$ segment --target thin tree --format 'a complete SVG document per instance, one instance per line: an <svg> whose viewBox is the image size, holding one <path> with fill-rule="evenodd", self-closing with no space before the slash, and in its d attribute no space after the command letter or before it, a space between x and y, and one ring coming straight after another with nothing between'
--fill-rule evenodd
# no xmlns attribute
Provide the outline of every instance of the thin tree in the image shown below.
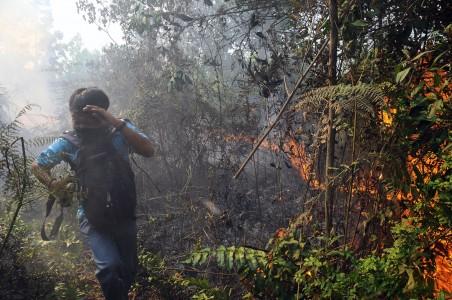
<svg viewBox="0 0 452 300"><path fill-rule="evenodd" d="M325 193L324 207L325 219L325 231L328 236L332 227L332 219L334 200L333 196L334 192L334 188L331 181L332 175L332 170L334 163L335 129L333 125L334 121L333 102L334 99L330 98L328 105L328 132L327 139L325 181L326 188ZM329 51L328 74L328 84L331 86L336 84L336 72L337 54L338 34L337 25L338 21L337 0L329 0L329 18L330 26Z"/></svg>

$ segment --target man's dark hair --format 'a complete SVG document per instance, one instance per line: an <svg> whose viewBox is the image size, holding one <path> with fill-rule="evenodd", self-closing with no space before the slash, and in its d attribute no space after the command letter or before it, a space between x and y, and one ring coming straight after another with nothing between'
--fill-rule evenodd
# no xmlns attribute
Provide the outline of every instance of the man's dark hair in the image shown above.
<svg viewBox="0 0 452 300"><path fill-rule="evenodd" d="M95 105L103 108L108 110L109 104L109 99L105 92L100 89L96 87L92 87L88 88L80 88L74 91L74 93L70 96L69 103L69 110L72 112L81 112L86 105Z"/></svg>

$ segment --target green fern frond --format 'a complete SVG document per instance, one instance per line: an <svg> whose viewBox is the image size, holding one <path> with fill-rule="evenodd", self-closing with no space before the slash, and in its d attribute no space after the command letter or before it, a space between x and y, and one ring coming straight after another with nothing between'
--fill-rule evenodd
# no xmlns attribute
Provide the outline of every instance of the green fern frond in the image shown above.
<svg viewBox="0 0 452 300"><path fill-rule="evenodd" d="M217 265L228 270L232 270L235 265L238 269L247 268L253 271L258 268L263 268L267 263L267 259L266 252L264 251L246 247L237 247L233 246L229 247L221 246L216 249L207 248L191 253L187 259L183 263L195 266L199 266L204 264L210 260L216 259Z"/></svg>
<svg viewBox="0 0 452 300"><path fill-rule="evenodd" d="M318 88L304 94L299 103L295 105L295 110L318 110L327 107L329 100L333 100L335 112L338 113L342 111L353 111L355 103L356 101L357 112L360 114L365 114L374 116L375 112L383 103L384 93L380 86L360 83L356 85L343 85L343 84Z"/></svg>

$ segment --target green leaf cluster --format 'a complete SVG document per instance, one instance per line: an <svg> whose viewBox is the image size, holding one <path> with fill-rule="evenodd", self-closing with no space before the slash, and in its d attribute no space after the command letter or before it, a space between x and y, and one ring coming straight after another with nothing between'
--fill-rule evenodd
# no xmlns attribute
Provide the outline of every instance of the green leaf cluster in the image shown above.
<svg viewBox="0 0 452 300"><path fill-rule="evenodd" d="M234 246L226 247L222 245L216 249L206 248L191 253L187 259L182 262L194 266L203 265L212 260L215 260L216 264L220 267L230 271L235 268L246 273L255 271L260 268L264 267L267 263L267 259L265 251L255 249L247 247L236 247Z"/></svg>

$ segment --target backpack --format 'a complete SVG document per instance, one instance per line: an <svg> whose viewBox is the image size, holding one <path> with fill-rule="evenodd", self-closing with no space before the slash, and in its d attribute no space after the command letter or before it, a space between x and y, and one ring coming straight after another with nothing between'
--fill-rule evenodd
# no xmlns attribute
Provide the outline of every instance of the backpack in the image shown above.
<svg viewBox="0 0 452 300"><path fill-rule="evenodd" d="M105 231L112 230L117 225L127 220L135 220L136 196L136 190L133 170L130 165L113 146L112 140L113 132L109 131L90 139L84 139L78 136L75 131L65 131L61 137L65 139L79 149L76 161L66 160L75 174L76 184L76 193L83 208L89 223L98 230ZM63 208L70 205L70 199L56 199L54 195L50 195L46 204L46 214L41 227L41 238L46 241L54 239L57 235L63 219ZM60 213L57 217L49 235L45 231L46 220L56 202L60 207Z"/></svg>
<svg viewBox="0 0 452 300"><path fill-rule="evenodd" d="M90 138L80 138L74 131L63 133L63 137L78 148L79 152L75 161L70 162L71 167L75 172L75 176L77 180L79 199L89 222L93 227L99 230L110 230L115 228L115 226L127 220L131 220L135 219L136 198L136 192L134 174L130 165L113 146L112 139L113 133L109 131L104 134L95 136Z"/></svg>

